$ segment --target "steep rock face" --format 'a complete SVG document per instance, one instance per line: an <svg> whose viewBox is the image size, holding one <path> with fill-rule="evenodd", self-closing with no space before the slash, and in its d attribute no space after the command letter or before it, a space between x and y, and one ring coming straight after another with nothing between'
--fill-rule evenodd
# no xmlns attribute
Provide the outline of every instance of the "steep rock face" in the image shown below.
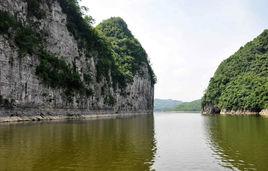
<svg viewBox="0 0 268 171"><path fill-rule="evenodd" d="M232 56L221 63L210 82L202 101L203 114L236 114L249 115L264 114L268 106L268 30L265 30L264 32L252 41L248 43L243 47L242 47Z"/></svg>
<svg viewBox="0 0 268 171"><path fill-rule="evenodd" d="M117 70L114 69L115 65L109 64L114 62L113 58L105 59L99 49L104 48L87 48L80 39L75 36L68 26L68 14L64 13L62 7L64 0L6 0L0 2L0 8L2 20L7 15L16 18L17 26L12 25L6 28L0 24L2 31L0 34L0 116L55 115L74 115L104 113L151 113L153 109L154 89L153 79L149 72L149 65L141 65L138 69L144 75L135 74L132 81L120 86L121 83L113 79L113 75ZM27 28L31 28L35 34L41 37L41 45L33 46L28 47L27 42L29 38L35 40L33 34L25 34L19 35L20 31L27 33ZM102 59L108 60L108 65L101 66L107 70L98 70L99 64ZM94 45L103 39L88 41ZM33 11L32 6L39 7ZM88 30L93 32L89 34L95 33L93 29Z"/></svg>

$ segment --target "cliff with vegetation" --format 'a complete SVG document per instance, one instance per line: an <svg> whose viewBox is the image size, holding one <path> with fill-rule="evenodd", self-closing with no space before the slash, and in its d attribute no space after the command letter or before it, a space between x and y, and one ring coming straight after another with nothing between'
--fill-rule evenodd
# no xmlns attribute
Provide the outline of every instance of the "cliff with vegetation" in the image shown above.
<svg viewBox="0 0 268 171"><path fill-rule="evenodd" d="M95 28L92 25L92 18L83 14L76 0L6 0L0 2L0 117L14 117L37 116L42 119L48 116L54 116L58 115L67 116L78 116L94 114L139 113L151 113L153 109L154 85L156 80L145 51L128 29L127 24L120 18L112 18L105 21Z"/></svg>
<svg viewBox="0 0 268 171"><path fill-rule="evenodd" d="M252 41L248 43L237 52L229 58L222 62L211 80L203 98L202 103L203 113L208 114L218 113L225 114L267 114L268 104L268 30L265 30L264 32Z"/></svg>

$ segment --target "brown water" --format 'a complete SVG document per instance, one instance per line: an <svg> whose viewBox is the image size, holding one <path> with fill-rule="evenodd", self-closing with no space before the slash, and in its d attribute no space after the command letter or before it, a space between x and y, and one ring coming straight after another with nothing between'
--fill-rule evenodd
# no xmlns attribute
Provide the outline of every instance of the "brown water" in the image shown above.
<svg viewBox="0 0 268 171"><path fill-rule="evenodd" d="M156 113L154 116L144 116L121 119L82 121L54 122L46 123L0 124L0 170L125 170L228 170L266 170L268 167L268 119L257 117L207 117L197 114Z"/></svg>

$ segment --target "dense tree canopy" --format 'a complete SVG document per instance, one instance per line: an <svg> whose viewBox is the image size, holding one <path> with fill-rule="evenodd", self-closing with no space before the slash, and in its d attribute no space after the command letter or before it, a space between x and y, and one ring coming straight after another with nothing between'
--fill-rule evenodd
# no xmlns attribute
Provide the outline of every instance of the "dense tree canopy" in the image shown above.
<svg viewBox="0 0 268 171"><path fill-rule="evenodd" d="M185 102L176 106L175 111L188 111L190 112L193 111L191 112L196 111L201 111L201 100L199 100L201 99L190 102Z"/></svg>
<svg viewBox="0 0 268 171"><path fill-rule="evenodd" d="M134 76L138 73L142 76L144 74L138 69L143 65L147 65L149 69L149 73L151 77L152 83L153 84L157 81L151 67L146 53L139 42L132 34L129 29L127 25L122 18L118 17L114 17L104 21L95 28L107 39L111 46L114 52L114 56L116 64L122 74L130 81L132 80Z"/></svg>
<svg viewBox="0 0 268 171"><path fill-rule="evenodd" d="M255 111L259 112L261 109L268 108L268 30L265 30L263 33L252 41L248 43L237 52L229 58L222 62L215 73L214 77L210 81L209 87L206 91L202 102L202 106L212 105L221 109L234 110L246 110Z"/></svg>

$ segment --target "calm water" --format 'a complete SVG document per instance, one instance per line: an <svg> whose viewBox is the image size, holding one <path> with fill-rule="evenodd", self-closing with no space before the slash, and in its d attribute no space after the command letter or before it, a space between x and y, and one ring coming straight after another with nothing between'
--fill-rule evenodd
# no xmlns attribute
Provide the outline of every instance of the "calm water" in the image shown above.
<svg viewBox="0 0 268 171"><path fill-rule="evenodd" d="M124 119L119 119L84 121L54 122L46 123L4 124L0 124L0 170L124 170L207 170L266 170L268 167L268 118L254 117L226 117L222 116L214 117L207 117L195 114L157 113L153 116L143 116Z"/></svg>

